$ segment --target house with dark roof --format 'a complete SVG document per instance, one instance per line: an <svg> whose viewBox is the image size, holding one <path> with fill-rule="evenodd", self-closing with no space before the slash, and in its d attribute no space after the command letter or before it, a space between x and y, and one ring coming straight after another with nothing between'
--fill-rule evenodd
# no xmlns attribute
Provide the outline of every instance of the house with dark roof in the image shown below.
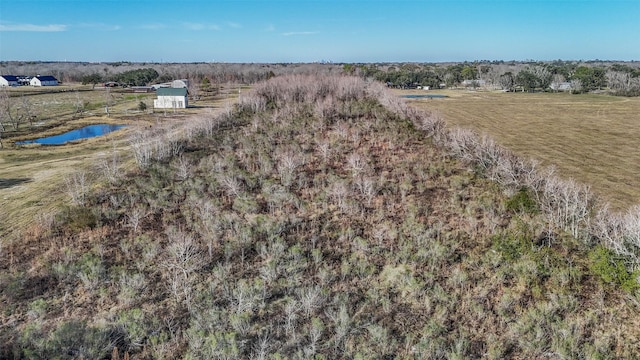
<svg viewBox="0 0 640 360"><path fill-rule="evenodd" d="M157 99L154 100L154 108L174 109L179 108L184 108L188 107L188 92L186 88L163 88L165 87L157 89Z"/></svg>
<svg viewBox="0 0 640 360"><path fill-rule="evenodd" d="M18 86L19 84L19 80L17 76L11 75L0 75L0 86Z"/></svg>
<svg viewBox="0 0 640 360"><path fill-rule="evenodd" d="M45 76L37 75L30 80L30 85L33 86L56 86L58 85L58 81L55 77L51 76Z"/></svg>

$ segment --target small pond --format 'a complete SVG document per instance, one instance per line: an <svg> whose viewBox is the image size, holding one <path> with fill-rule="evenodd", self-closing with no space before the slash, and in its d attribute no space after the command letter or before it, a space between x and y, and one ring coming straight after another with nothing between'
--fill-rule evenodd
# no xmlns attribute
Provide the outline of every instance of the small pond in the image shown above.
<svg viewBox="0 0 640 360"><path fill-rule="evenodd" d="M424 99L422 98L430 99L445 98L449 97L447 95L437 94L422 94L418 95L405 95L401 96L402 98L415 99Z"/></svg>
<svg viewBox="0 0 640 360"><path fill-rule="evenodd" d="M33 144L52 145L60 145L72 141L89 138L101 136L125 127L124 125L98 124L96 125L91 125L61 134L37 139L19 142L16 142L17 145Z"/></svg>

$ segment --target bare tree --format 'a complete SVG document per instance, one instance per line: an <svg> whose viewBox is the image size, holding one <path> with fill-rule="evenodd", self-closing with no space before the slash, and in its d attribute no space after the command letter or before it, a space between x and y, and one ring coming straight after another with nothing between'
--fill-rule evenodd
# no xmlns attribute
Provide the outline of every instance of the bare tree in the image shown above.
<svg viewBox="0 0 640 360"><path fill-rule="evenodd" d="M578 93L582 91L582 84L581 80L577 79L572 79L570 83L571 85L571 92L578 92Z"/></svg>
<svg viewBox="0 0 640 360"><path fill-rule="evenodd" d="M110 109L109 109L112 104L113 100L113 97L111 93L111 89L110 87L106 87L105 90L105 96L104 94L105 100L105 114L106 112L107 116L110 116Z"/></svg>
<svg viewBox="0 0 640 360"><path fill-rule="evenodd" d="M0 131L5 131L4 123L8 123L11 124L14 130L18 130L19 125L22 119L22 115L18 111L14 103L6 89L2 89L0 92Z"/></svg>
<svg viewBox="0 0 640 360"><path fill-rule="evenodd" d="M65 182L67 190L72 202L77 205L84 205L86 195L88 191L89 187L88 180L84 172L77 172L65 177Z"/></svg>
<svg viewBox="0 0 640 360"><path fill-rule="evenodd" d="M565 82L565 77L561 74L554 74L551 81L551 88L555 91L553 92L558 92L561 86L561 84Z"/></svg>

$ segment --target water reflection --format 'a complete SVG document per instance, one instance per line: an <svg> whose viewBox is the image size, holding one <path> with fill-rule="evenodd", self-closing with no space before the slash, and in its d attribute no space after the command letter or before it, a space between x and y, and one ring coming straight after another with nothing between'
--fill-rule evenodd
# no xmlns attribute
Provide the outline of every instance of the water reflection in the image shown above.
<svg viewBox="0 0 640 360"><path fill-rule="evenodd" d="M57 145L64 144L71 141L95 137L101 136L122 128L126 125L97 124L98 125L91 125L65 133L53 136L46 137L28 141L16 142L17 145L30 144Z"/></svg>

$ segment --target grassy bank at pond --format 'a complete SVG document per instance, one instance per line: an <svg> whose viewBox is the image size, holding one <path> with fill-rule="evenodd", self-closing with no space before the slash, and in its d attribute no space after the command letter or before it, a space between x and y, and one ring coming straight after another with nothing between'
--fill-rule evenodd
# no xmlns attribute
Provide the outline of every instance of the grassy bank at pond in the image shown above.
<svg viewBox="0 0 640 360"><path fill-rule="evenodd" d="M540 186L546 178L532 176L531 188L503 188L488 180L486 174L505 170L486 160L484 168L458 159L455 144L465 143L446 131L436 117L401 105L381 84L368 84L354 77L285 76L273 78L242 97L234 111L217 116L201 117L184 129L179 140L155 129L131 144L138 167L88 192L83 204L61 208L54 223L32 229L17 246L0 252L0 298L5 305L0 316L0 357L71 357L100 358L128 354L132 359L269 358L281 359L380 358L630 358L636 355L640 338L636 283L619 256L601 246L572 237L561 222L549 224L545 208L533 200L550 198ZM468 150L482 161L487 148L476 147ZM574 224L580 235L589 229L581 222ZM582 220L578 213L565 221ZM500 161L508 158L494 151Z"/></svg>
<svg viewBox="0 0 640 360"><path fill-rule="evenodd" d="M28 106L32 121L23 116L16 129L11 123L5 123L5 130L2 134L3 148L0 152L0 245L6 249L11 247L14 241L20 238L19 232L38 222L50 222L57 208L69 200L69 176L82 171L86 174L86 187L90 187L93 182L100 179L115 161L119 166L128 163L132 160L128 137L140 127L160 127L184 121L200 113L222 111L230 105L226 103L237 98L237 86L224 87L216 97L202 97L190 109L152 112L154 94L138 94L129 92L125 89L92 89L90 85L71 84L57 87L32 87L28 86L1 89L9 96L12 112L23 114L23 107ZM90 124L123 124L130 127L109 135L75 142L60 146L49 146L31 145L15 146L14 142L61 134ZM140 101L149 106L147 111L139 111ZM109 105L109 116L104 112L107 101Z"/></svg>
<svg viewBox="0 0 640 360"><path fill-rule="evenodd" d="M624 209L640 203L640 154L638 146L640 135L640 97L629 98L588 94L574 95L566 93L510 93L457 90L453 91L431 91L448 95L447 99L419 100L408 100L413 105L420 108L440 111L448 124L473 129L480 133L487 133L504 146L523 156L539 160L543 165L554 165L563 177L571 177L590 186L595 193L610 201L614 208ZM421 93L401 91L398 94Z"/></svg>

